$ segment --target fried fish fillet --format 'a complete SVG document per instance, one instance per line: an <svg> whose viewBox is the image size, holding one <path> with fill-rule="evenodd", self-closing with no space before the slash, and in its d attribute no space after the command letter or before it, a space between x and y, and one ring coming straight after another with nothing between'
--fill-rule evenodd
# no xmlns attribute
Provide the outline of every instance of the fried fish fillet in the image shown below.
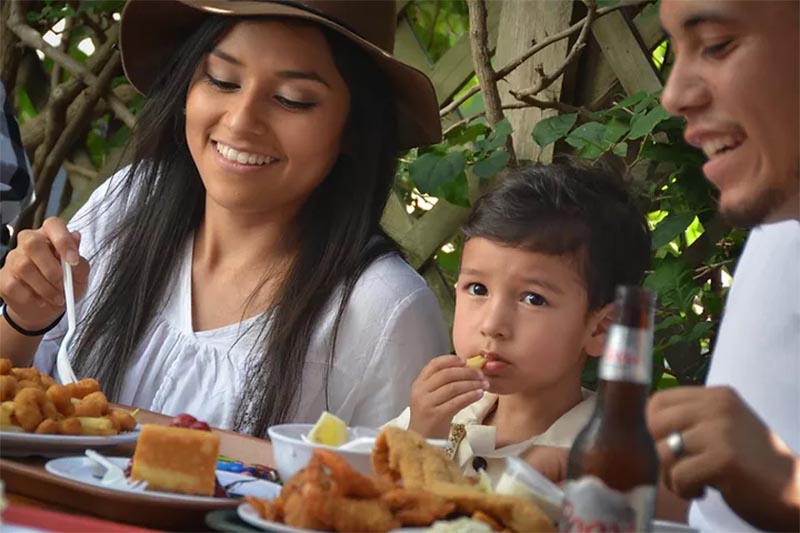
<svg viewBox="0 0 800 533"><path fill-rule="evenodd" d="M432 482L445 482L454 484L469 485L468 481L456 464L441 450L428 444L423 437L414 432L386 426L380 433L373 448L372 459L373 470L378 476L387 477L394 482L402 480L405 488L424 488Z"/></svg>
<svg viewBox="0 0 800 533"><path fill-rule="evenodd" d="M400 520L403 526L427 526L439 519L444 518L452 513L455 509L455 504L422 489L399 488L391 490L383 494L381 499L386 502L396 518Z"/></svg>
<svg viewBox="0 0 800 533"><path fill-rule="evenodd" d="M428 491L441 497L450 502L454 503L458 512L471 516L478 512L483 513L501 523L506 529L522 532L532 531L547 532L555 531L555 527L548 517L533 503L524 497L507 495L487 494L469 486L444 482L434 482L426 487Z"/></svg>

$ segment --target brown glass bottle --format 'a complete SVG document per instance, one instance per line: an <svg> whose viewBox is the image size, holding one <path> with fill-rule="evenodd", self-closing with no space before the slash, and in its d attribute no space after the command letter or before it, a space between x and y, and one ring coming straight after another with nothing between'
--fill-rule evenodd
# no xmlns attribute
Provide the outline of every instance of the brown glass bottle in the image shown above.
<svg viewBox="0 0 800 533"><path fill-rule="evenodd" d="M658 462L654 443L646 426L645 409L650 387L652 368L654 297L652 293L639 287L618 287L616 295L614 321L610 329L598 375L597 403L592 417L578 435L569 453L561 531L650 531L654 510L658 471Z"/></svg>

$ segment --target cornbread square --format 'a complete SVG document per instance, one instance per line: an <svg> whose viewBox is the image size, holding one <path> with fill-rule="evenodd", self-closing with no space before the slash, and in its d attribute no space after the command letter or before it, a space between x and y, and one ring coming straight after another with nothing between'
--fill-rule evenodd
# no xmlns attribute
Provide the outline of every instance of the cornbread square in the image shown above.
<svg viewBox="0 0 800 533"><path fill-rule="evenodd" d="M219 450L220 440L218 436L208 431L147 424L142 426L133 458L131 479L148 481L148 489L168 491L186 494L209 496L214 496L216 466Z"/></svg>

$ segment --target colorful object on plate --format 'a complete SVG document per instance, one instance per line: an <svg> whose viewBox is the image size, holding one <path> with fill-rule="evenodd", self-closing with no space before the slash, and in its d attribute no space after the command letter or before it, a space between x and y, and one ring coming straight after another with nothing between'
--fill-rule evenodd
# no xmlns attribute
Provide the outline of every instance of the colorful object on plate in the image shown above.
<svg viewBox="0 0 800 533"><path fill-rule="evenodd" d="M313 443L336 447L346 443L349 439L347 425L343 420L328 412L324 411L316 423L309 432L307 436L309 441Z"/></svg>
<svg viewBox="0 0 800 533"><path fill-rule="evenodd" d="M276 469L260 464L248 464L220 454L217 463L217 471L223 471L230 472L268 481L273 482L280 482L280 477Z"/></svg>
<svg viewBox="0 0 800 533"><path fill-rule="evenodd" d="M466 364L468 368L476 369L480 369L484 367L487 361L486 357L480 354L474 356L467 359Z"/></svg>

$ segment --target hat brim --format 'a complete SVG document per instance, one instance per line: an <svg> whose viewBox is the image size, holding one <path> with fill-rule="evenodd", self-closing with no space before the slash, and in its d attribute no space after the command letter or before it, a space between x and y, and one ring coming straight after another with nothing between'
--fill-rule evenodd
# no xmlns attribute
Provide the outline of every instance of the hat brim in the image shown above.
<svg viewBox="0 0 800 533"><path fill-rule="evenodd" d="M214 0L203 0L187 3L183 0L129 0L123 11L120 29L120 45L124 72L133 86L141 93L146 95L162 65L163 58L169 57L204 19L213 14L227 16L277 16L303 19L318 23L347 37L365 51L386 76L393 89L397 110L399 148L404 149L440 142L442 133L435 90L429 78L418 70L399 61L381 49L343 26L316 13L290 5L265 1L241 0L234 2Z"/></svg>

